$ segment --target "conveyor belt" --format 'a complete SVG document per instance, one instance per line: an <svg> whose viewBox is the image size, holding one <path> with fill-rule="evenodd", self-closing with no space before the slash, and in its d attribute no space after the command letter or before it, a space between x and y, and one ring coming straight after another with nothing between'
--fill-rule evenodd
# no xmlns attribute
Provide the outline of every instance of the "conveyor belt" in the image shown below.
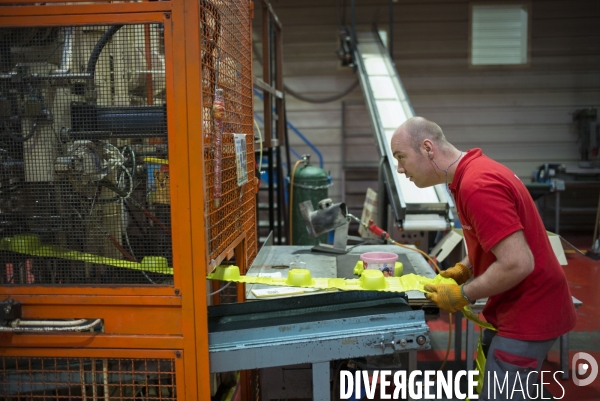
<svg viewBox="0 0 600 401"><path fill-rule="evenodd" d="M413 311L412 310L404 293L390 293L355 291L350 291L299 297L294 297L275 300L268 300L231 304L210 306L208 310L209 328L210 333L242 329L246 329L295 324L344 318L351 318L370 315Z"/></svg>
<svg viewBox="0 0 600 401"><path fill-rule="evenodd" d="M384 175L391 206L397 221L401 223L403 230L435 231L448 229L453 218L450 209L454 207L453 201L448 195L443 185L426 188L418 188L404 176L396 173L398 163L393 156L389 143L394 132L403 122L416 115L390 56L376 33L368 32L358 32L355 58L361 85L366 101L380 154L384 162L380 173Z"/></svg>

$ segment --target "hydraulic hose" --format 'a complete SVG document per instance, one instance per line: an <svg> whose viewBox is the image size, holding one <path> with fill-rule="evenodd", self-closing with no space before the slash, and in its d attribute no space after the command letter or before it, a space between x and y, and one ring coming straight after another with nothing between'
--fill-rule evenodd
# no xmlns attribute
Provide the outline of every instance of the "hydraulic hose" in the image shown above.
<svg viewBox="0 0 600 401"><path fill-rule="evenodd" d="M88 61L86 72L89 73L92 78L94 78L96 65L103 49L110 40L114 35L124 24L118 24L110 27L102 36L98 41L95 46Z"/></svg>

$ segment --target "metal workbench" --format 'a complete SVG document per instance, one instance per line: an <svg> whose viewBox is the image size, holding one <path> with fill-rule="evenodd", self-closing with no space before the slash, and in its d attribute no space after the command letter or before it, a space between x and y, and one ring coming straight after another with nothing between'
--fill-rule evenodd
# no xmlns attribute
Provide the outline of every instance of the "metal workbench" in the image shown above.
<svg viewBox="0 0 600 401"><path fill-rule="evenodd" d="M332 278L338 277L347 278L357 278L353 274L353 269L361 254L367 252L391 252L400 255L398 260L404 264L404 274L414 273L432 279L436 274L426 261L423 256L414 251L394 245L362 245L354 247L350 247L350 251L345 255L338 255L319 252L312 252L310 246L273 246L265 244L246 275L253 276L278 274L286 278L290 263L298 256L302 262L306 263L306 268L310 270L313 277ZM434 305L425 298L424 294L418 291L407 291L409 305ZM249 284L246 288L246 299L258 299L251 290L273 288L268 286L259 284Z"/></svg>
<svg viewBox="0 0 600 401"><path fill-rule="evenodd" d="M407 294L363 291L324 291L301 294L311 296L296 296L209 307L209 344L211 372L217 372L287 366L308 363L312 365L312 400L330 400L330 361L362 357L390 355L400 353L407 356L406 370L416 369L416 351L430 348L429 331L423 310L414 310L409 304L418 305L427 301L421 292L412 291ZM406 274L413 272L429 277L436 275L419 254L396 246L359 246L352 249L347 256L311 252L309 246L280 246L264 245L247 275L279 274L285 278L290 265L298 254L314 277L352 277L352 270L361 253L372 251L388 251L398 253ZM251 290L271 287L247 284L247 300L257 299Z"/></svg>

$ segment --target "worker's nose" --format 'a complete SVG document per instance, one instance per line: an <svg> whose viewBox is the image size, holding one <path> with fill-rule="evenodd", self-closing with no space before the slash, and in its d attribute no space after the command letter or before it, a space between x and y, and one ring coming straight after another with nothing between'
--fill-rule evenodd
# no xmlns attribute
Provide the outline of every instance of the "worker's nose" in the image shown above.
<svg viewBox="0 0 600 401"><path fill-rule="evenodd" d="M398 165L397 173L398 172L400 174L405 174L405 170L402 166Z"/></svg>

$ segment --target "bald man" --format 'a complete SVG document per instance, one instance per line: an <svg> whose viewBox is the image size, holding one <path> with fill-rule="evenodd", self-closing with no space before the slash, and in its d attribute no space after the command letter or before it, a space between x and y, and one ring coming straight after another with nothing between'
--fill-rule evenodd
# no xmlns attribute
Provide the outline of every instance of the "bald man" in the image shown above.
<svg viewBox="0 0 600 401"><path fill-rule="evenodd" d="M490 346L488 351L484 387L479 399L500 400L526 400L538 397L534 386L544 358L556 339L574 328L576 316L565 275L553 252L545 229L536 207L526 187L512 171L484 155L480 149L473 149L463 152L448 142L438 124L421 117L415 117L408 120L396 130L391 140L391 149L398 162L398 171L420 188L444 183L454 197L469 256L440 275L452 278L458 283L425 286L426 297L448 312L455 312L478 299L488 298L483 314L487 321L498 329L497 333L487 330L483 338ZM494 374L500 384L507 378L508 384L501 392L499 386L494 387ZM513 383L521 378L522 390L513 392Z"/></svg>

